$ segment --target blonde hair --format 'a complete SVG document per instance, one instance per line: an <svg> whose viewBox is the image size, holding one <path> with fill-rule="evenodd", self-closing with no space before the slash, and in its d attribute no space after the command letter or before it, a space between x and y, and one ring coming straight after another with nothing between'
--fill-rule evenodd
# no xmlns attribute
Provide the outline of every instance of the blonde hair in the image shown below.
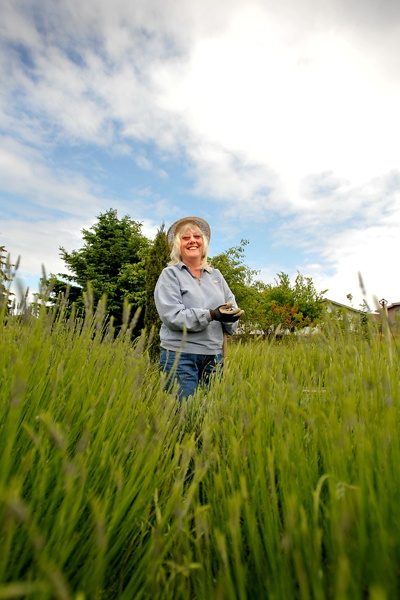
<svg viewBox="0 0 400 600"><path fill-rule="evenodd" d="M195 222L188 222L176 231L174 238L170 255L171 259L167 266L173 266L177 264L181 261L181 239L187 231L192 230L201 235L203 241L202 254L202 261L199 268L204 269L211 268L208 262L208 249L209 245L207 236L204 233Z"/></svg>

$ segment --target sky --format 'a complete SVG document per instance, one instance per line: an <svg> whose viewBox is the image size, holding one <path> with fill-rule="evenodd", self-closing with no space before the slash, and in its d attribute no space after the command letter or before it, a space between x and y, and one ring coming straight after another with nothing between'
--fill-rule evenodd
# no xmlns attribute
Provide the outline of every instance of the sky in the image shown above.
<svg viewBox="0 0 400 600"><path fill-rule="evenodd" d="M167 227L182 216L203 216L211 225L210 256L246 241L245 262L264 281L272 284L280 272L311 277L318 292L337 302L359 306L365 299L373 309L377 300L400 301L400 283L396 266L400 235L400 1L391 0L112 0L0 0L0 246L5 246L14 263L20 255L19 278L33 292L37 290L43 267L47 274L67 272L59 254L60 245L69 251L83 247L82 230L95 225L98 216L112 208L142 223L142 232L152 240L163 222Z"/></svg>

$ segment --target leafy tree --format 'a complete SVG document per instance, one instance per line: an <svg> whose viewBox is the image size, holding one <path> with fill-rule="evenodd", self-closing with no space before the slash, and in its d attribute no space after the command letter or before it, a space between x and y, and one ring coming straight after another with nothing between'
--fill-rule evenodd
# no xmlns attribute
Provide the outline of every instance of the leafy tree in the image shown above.
<svg viewBox="0 0 400 600"><path fill-rule="evenodd" d="M254 279L258 272L249 268L244 261L245 248L248 243L248 240L241 240L240 245L231 248L224 252L213 257L210 261L213 267L218 268L222 273L234 295L238 306L243 309L245 313L240 322L242 328L251 328L253 323L254 315L257 311L260 291L264 288L264 284Z"/></svg>
<svg viewBox="0 0 400 600"><path fill-rule="evenodd" d="M281 271L273 284L266 285L262 293L262 299L260 305L259 324L265 333L270 333L279 327L285 330L293 331L308 326L313 326L317 323L321 316L323 311L323 295L326 291L318 293L315 288L311 277L306 277L298 273L292 287L289 276Z"/></svg>
<svg viewBox="0 0 400 600"><path fill-rule="evenodd" d="M294 295L294 301L299 311L303 316L303 318L309 319L310 324L313 325L317 323L321 316L323 311L323 298L327 290L317 292L311 277L306 277L299 273L298 273L295 279L294 289L293 287Z"/></svg>
<svg viewBox="0 0 400 600"><path fill-rule="evenodd" d="M78 309L84 307L84 300L83 293L89 283L95 305L105 293L107 300L107 310L108 316L113 318L117 328L121 325L124 312L124 303L129 302L134 312L145 305L145 271L150 242L143 234L141 230L142 224L133 220L128 216L119 219L115 209L111 209L97 217L97 222L89 229L82 229L83 238L85 243L81 249L68 252L64 247L60 247L60 253L61 257L72 274L59 274L54 282L54 294L64 290L65 281L72 285L70 291ZM142 316L139 326L143 324Z"/></svg>
<svg viewBox="0 0 400 600"><path fill-rule="evenodd" d="M153 337L149 349L151 360L156 361L158 357L160 344L159 331L161 323L155 304L154 297L154 289L161 272L167 265L170 259L170 253L167 245L166 238L165 224L163 223L156 236L148 254L146 269L146 286L145 290L146 294L144 324L149 336L152 332Z"/></svg>

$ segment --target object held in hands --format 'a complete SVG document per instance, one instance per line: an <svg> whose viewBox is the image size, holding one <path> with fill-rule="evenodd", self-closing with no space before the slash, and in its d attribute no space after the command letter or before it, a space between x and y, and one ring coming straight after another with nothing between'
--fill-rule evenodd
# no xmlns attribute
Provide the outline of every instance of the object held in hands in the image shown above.
<svg viewBox="0 0 400 600"><path fill-rule="evenodd" d="M218 308L210 310L211 318L213 320L228 323L232 322L236 322L245 312L239 308L232 308L232 302L227 303L219 306Z"/></svg>

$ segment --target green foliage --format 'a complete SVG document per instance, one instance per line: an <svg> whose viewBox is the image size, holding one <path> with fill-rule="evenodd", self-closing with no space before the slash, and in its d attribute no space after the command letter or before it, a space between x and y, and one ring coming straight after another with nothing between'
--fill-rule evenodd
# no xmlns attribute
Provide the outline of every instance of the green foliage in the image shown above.
<svg viewBox="0 0 400 600"><path fill-rule="evenodd" d="M145 308L144 325L148 335L151 336L151 342L149 346L149 350L151 358L154 362L158 359L160 346L159 330L161 326L161 322L155 305L154 296L154 289L161 272L167 265L170 259L170 253L167 244L165 226L163 223L156 236L148 254L146 269L146 293Z"/></svg>
<svg viewBox="0 0 400 600"><path fill-rule="evenodd" d="M105 588L104 598L118 597L118 592L132 577L131 557L141 557L142 548L152 548L148 526L155 527L154 497L157 489L160 501L164 504L164 494L171 494L171 509L178 455L172 456L173 448L165 449L165 439L179 441L173 398L165 396L155 372L150 369L142 337L132 347L128 313L118 338L104 321L105 305L103 301L94 315L91 305L87 307L85 319L65 319L62 311L43 311L31 322L13 320L1 331L0 354L9 368L0 373L0 537L4 543L0 557L0 597L72 598L72 589L88 598L100 597ZM139 568L136 574L136 585L142 586L149 576ZM131 533L138 525L143 534Z"/></svg>
<svg viewBox="0 0 400 600"><path fill-rule="evenodd" d="M317 293L311 278L298 273L293 286L288 275L282 272L278 274L278 279L272 284L266 284L255 279L258 272L250 269L245 263L244 251L248 241L242 240L240 245L212 258L212 265L221 270L234 294L239 306L245 310L245 314L240 322L241 332L245 334L252 331L262 331L265 335L277 330L293 330L315 325L321 317L323 309L322 301L324 292Z"/></svg>
<svg viewBox="0 0 400 600"><path fill-rule="evenodd" d="M70 291L78 309L83 309L85 302L83 293L89 281L95 304L106 294L107 300L107 312L118 326L122 323L124 303L128 302L132 306L133 312L145 305L145 273L147 258L150 242L141 232L141 223L133 221L128 215L119 219L116 210L111 209L105 213L100 215L97 222L90 229L82 231L85 244L81 249L69 252L61 246L61 257L72 274L59 274L63 279L81 288L81 294L77 295L77 290L72 288ZM56 278L54 284L54 294L62 290L62 283Z"/></svg>
<svg viewBox="0 0 400 600"><path fill-rule="evenodd" d="M317 324L323 312L323 295L326 291L318 293L315 288L311 277L306 277L298 273L295 279L294 285L291 284L289 276L281 271L276 279L274 284L267 284L261 294L262 298L260 302L258 320L261 328L266 332L275 331L277 328L292 331L308 326L313 326Z"/></svg>
<svg viewBox="0 0 400 600"><path fill-rule="evenodd" d="M372 337L369 342L343 329L278 346L268 341L230 345L224 376L205 390L201 389L188 404L179 407L174 394L163 392L163 379L149 362L144 335L132 345L127 314L119 337L104 323L105 303L101 303L95 312L88 305L84 319L64 318L63 313L42 310L35 320L9 320L0 331L0 355L6 368L0 371L0 597L38 600L100 598L163 598L167 600L261 598L288 600L308 598L398 598L400 588L398 575L400 524L398 505L400 445L398 431L400 424L399 350L390 338Z"/></svg>
<svg viewBox="0 0 400 600"><path fill-rule="evenodd" d="M264 284L254 279L259 272L251 269L245 264L245 248L248 243L248 240L241 240L241 244L237 246L233 247L222 253L213 257L210 261L213 267L218 268L223 275L234 295L238 306L244 310L245 314L241 319L242 328L251 321L252 315L256 312L259 301L259 295L264 286Z"/></svg>
<svg viewBox="0 0 400 600"><path fill-rule="evenodd" d="M34 294L35 301L31 305L32 313L36 315L40 312L42 305L48 305L52 307L58 307L62 305L65 312L68 316L72 314L77 305L81 303L82 293L82 288L78 286L66 282L51 273L49 277L44 272L40 280L40 289L38 293Z"/></svg>

